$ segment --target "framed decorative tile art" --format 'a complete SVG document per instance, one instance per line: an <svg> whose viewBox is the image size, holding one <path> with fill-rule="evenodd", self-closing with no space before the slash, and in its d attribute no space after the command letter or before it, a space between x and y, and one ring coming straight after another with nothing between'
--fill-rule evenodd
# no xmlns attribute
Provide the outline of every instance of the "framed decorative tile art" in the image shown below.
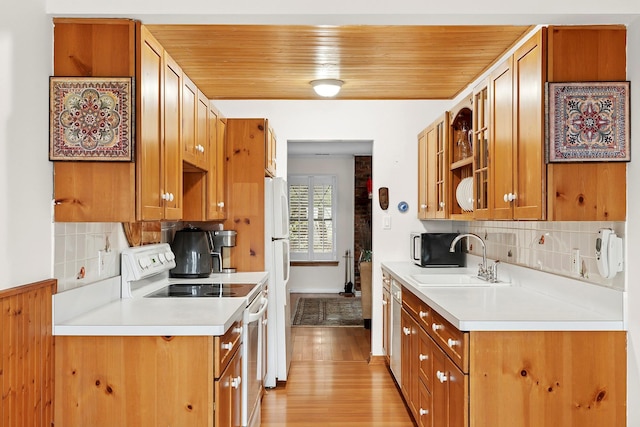
<svg viewBox="0 0 640 427"><path fill-rule="evenodd" d="M110 77L106 78L86 77L50 77L50 145L49 160L57 161L133 161L133 136L134 129L132 88L133 82L131 77Z"/></svg>
<svg viewBox="0 0 640 427"><path fill-rule="evenodd" d="M628 82L579 82L547 83L546 99L547 119L547 162L625 161L630 161L630 130L629 119L630 86Z"/></svg>

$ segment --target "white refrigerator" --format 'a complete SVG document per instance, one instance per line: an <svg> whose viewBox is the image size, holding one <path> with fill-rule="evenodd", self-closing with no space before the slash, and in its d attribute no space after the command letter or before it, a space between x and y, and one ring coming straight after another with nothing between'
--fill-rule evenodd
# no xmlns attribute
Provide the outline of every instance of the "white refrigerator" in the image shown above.
<svg viewBox="0 0 640 427"><path fill-rule="evenodd" d="M264 387L275 387L277 381L286 381L291 360L291 318L290 293L288 285L290 269L289 248L289 220L288 189L287 182L282 178L265 178L265 267L269 273L268 291L267 330L267 368Z"/></svg>

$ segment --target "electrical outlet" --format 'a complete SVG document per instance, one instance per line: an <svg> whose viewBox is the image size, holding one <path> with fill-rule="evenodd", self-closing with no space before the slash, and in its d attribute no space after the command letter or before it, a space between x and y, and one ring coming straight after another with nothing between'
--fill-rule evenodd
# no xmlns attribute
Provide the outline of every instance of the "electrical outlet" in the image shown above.
<svg viewBox="0 0 640 427"><path fill-rule="evenodd" d="M582 262L581 262L579 249L572 249L571 254L571 274L575 276L580 276L582 267Z"/></svg>

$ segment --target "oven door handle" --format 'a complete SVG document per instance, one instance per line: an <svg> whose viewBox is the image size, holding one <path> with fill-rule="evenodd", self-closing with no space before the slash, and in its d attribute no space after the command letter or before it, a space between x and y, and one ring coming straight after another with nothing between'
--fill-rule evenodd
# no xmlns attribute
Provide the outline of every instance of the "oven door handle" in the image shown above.
<svg viewBox="0 0 640 427"><path fill-rule="evenodd" d="M251 323L256 321L260 319L263 315L267 309L268 303L268 298L261 297L262 307L255 313L249 313L248 318L248 323Z"/></svg>

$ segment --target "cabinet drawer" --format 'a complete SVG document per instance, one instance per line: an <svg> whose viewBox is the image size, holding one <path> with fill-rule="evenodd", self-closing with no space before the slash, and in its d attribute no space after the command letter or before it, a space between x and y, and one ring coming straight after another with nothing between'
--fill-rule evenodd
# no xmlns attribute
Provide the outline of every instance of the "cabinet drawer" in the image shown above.
<svg viewBox="0 0 640 427"><path fill-rule="evenodd" d="M214 345L215 349L214 371L215 375L215 378L219 378L231 358L240 345L242 328L241 322L239 319L230 327L224 335L215 337Z"/></svg>
<svg viewBox="0 0 640 427"><path fill-rule="evenodd" d="M427 330L430 335L434 340L451 358L454 362L464 373L468 373L468 362L469 334L459 330L446 320L439 314L432 310L430 312L431 324Z"/></svg>
<svg viewBox="0 0 640 427"><path fill-rule="evenodd" d="M407 311L423 328L431 328L431 310L429 306L407 289L403 287L402 294L403 307L405 307Z"/></svg>

